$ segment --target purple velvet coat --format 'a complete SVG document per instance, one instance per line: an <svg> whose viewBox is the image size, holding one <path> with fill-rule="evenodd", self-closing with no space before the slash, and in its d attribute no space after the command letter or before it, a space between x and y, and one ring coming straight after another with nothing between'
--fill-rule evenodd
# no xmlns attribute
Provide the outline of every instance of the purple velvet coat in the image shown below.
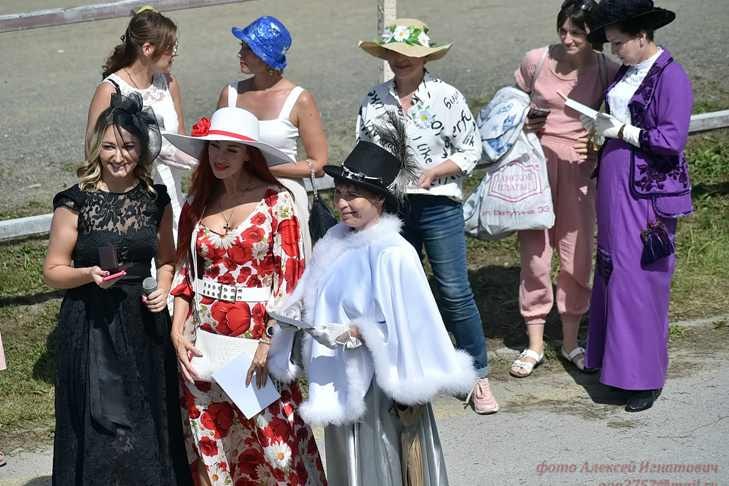
<svg viewBox="0 0 729 486"><path fill-rule="evenodd" d="M676 227L676 218L692 211L690 180L683 151L687 140L692 104L691 85L683 68L673 60L669 52L664 50L629 103L632 124L641 128L640 149L619 140L609 139L601 151L597 184L596 208L598 229L597 262L590 309L586 366L601 369L600 382L627 390L662 389L668 366L668 313L672 275L675 267L675 255L667 256L645 266L641 261L643 245L641 234L650 224L661 222L673 239ZM625 75L628 67L622 67L609 90Z"/></svg>
<svg viewBox="0 0 729 486"><path fill-rule="evenodd" d="M691 83L682 66L674 61L669 51L665 49L653 65L629 104L632 124L641 128L640 149L633 148L630 168L631 190L634 197L652 199L656 212L662 216L673 218L690 214L693 210L691 198L691 186L684 150L686 144L693 103ZM622 65L608 91L620 81L629 67Z"/></svg>

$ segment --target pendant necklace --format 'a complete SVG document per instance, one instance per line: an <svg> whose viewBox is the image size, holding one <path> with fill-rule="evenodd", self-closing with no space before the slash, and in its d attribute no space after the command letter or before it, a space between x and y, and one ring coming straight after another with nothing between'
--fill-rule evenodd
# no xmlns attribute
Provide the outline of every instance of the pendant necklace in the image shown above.
<svg viewBox="0 0 729 486"><path fill-rule="evenodd" d="M127 68L124 68L124 70L135 88L138 90L140 90L139 86L138 86L130 72Z"/></svg>
<svg viewBox="0 0 729 486"><path fill-rule="evenodd" d="M225 219L225 223L223 227L224 231L224 235L225 233L227 235L229 231L233 229L230 225L230 222L235 211L235 206L230 212L229 216L227 217L226 217L224 212L222 212L223 218Z"/></svg>
<svg viewBox="0 0 729 486"><path fill-rule="evenodd" d="M227 218L223 209L222 201L219 202L222 215L226 223L223 226L224 234L227 235L233 228L230 224L237 206L234 206L231 210ZM256 185L257 185L258 181L254 180L253 179L252 183L245 187L241 192L245 193L249 191Z"/></svg>

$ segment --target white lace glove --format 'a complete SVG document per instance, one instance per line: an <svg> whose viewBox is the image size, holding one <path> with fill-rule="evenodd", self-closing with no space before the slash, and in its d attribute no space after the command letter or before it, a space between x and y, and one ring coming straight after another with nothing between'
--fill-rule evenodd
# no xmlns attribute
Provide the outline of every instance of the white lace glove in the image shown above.
<svg viewBox="0 0 729 486"><path fill-rule="evenodd" d="M317 342L333 350L338 346L343 346L347 349L354 349L362 344L360 340L351 335L351 329L348 324L331 323L318 326L308 331Z"/></svg>
<svg viewBox="0 0 729 486"><path fill-rule="evenodd" d="M595 128L595 120L583 114L580 114L580 121L584 128L588 131L594 130Z"/></svg>
<svg viewBox="0 0 729 486"><path fill-rule="evenodd" d="M605 138L597 133L596 132L595 127L596 123L594 119L585 115L581 114L580 119L581 123L588 133L588 136L592 139L592 143L598 148L604 144Z"/></svg>
<svg viewBox="0 0 729 486"><path fill-rule="evenodd" d="M620 129L624 124L613 116L605 113L598 113L597 117L594 123L595 132L600 136L607 138L618 138L618 136Z"/></svg>

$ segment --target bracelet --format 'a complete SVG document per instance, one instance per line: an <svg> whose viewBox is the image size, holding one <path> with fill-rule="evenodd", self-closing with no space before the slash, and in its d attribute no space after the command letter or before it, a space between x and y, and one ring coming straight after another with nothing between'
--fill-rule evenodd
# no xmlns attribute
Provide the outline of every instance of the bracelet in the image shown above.
<svg viewBox="0 0 729 486"><path fill-rule="evenodd" d="M259 344L271 345L271 339L268 337L264 337L266 336L259 338Z"/></svg>
<svg viewBox="0 0 729 486"><path fill-rule="evenodd" d="M625 124L623 124L620 128L617 135L618 139L624 141L623 135L624 135Z"/></svg>
<svg viewBox="0 0 729 486"><path fill-rule="evenodd" d="M312 160L310 158L306 158L305 161L309 169L310 175L311 179L315 178L315 173Z"/></svg>

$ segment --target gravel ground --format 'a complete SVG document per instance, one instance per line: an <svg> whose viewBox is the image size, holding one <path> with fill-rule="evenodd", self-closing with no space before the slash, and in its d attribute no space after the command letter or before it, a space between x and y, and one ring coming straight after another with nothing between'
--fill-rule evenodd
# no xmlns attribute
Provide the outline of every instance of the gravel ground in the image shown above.
<svg viewBox="0 0 729 486"><path fill-rule="evenodd" d="M49 212L52 194L75 181L74 168L82 156L82 139L89 99L100 78L100 66L124 29L127 19L116 19L35 30L0 34L0 73L2 115L0 123L0 218L14 213L37 214ZM316 95L327 127L333 162L341 159L351 145L354 115L361 97L377 80L378 62L356 48L356 40L374 38L376 22L375 2L307 0L304 5L293 0L255 0L236 4L171 12L178 25L181 50L173 71L181 82L187 125L213 110L221 86L239 77L236 54L238 44L229 33L231 24L244 24L264 13L278 16L290 27L294 38L287 75ZM469 99L491 95L497 88L511 82L513 72L525 50L555 41L554 17L562 0L461 0L450 2L431 0L399 0L399 16L419 17L431 24L434 40L454 42L454 47L445 59L431 64L431 70L463 91ZM723 41L729 38L729 9L725 0L664 0L657 3L678 12L678 21L660 31L658 38L683 62L694 80L699 98L709 96L715 91L729 92L729 54ZM35 8L78 5L92 2L6 0L0 8L0 14L29 11Z"/></svg>

